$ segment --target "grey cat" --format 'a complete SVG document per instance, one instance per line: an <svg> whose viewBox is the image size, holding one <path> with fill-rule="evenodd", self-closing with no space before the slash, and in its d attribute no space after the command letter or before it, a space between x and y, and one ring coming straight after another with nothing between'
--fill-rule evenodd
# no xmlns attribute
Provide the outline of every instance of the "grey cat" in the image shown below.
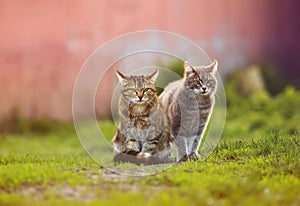
<svg viewBox="0 0 300 206"><path fill-rule="evenodd" d="M114 160L119 161L116 159L137 163L145 163L154 162L156 163L172 161L172 156L173 152L171 143L173 142L174 138L171 132L169 121L157 95L154 83L158 75L158 71L148 75L143 75L129 76L117 70L117 75L121 84L121 94L119 100L119 125L113 140L113 144L116 151L120 154Z"/></svg>
<svg viewBox="0 0 300 206"><path fill-rule="evenodd" d="M201 66L195 67L187 62L184 63L184 77L177 81L171 83L165 88L164 92L160 95L160 99L167 112L167 114L170 120L172 134L174 135L176 144L178 151L177 161L186 161L190 159L199 159L198 150L204 133L209 121L214 105L214 96L217 86L217 81L215 74L219 63L216 60L208 66Z"/></svg>

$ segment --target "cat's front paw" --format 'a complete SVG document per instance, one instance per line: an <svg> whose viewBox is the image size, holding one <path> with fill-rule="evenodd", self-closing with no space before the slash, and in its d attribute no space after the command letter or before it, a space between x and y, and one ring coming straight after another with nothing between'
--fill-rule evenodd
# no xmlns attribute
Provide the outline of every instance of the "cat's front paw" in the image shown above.
<svg viewBox="0 0 300 206"><path fill-rule="evenodd" d="M137 157L140 158L148 158L152 155L149 153L145 152L141 152L137 154Z"/></svg>
<svg viewBox="0 0 300 206"><path fill-rule="evenodd" d="M127 152L138 152L136 153L140 152L139 143L137 141L133 140L129 140L128 142L127 140L126 146Z"/></svg>
<svg viewBox="0 0 300 206"><path fill-rule="evenodd" d="M180 163L187 162L189 159L188 155L185 155L176 162L180 164L182 164Z"/></svg>
<svg viewBox="0 0 300 206"><path fill-rule="evenodd" d="M200 160L200 154L199 156L198 152L195 152L195 153L190 154L188 158L190 158L188 159L192 161L196 161Z"/></svg>

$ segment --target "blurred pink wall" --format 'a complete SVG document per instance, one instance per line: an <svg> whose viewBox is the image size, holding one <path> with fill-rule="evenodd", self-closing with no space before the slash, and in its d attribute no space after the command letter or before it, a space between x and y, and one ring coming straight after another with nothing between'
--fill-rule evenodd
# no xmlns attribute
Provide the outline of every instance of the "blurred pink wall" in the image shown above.
<svg viewBox="0 0 300 206"><path fill-rule="evenodd" d="M218 59L222 65L221 69L223 74L230 72L234 69L252 63L268 62L274 64L295 81L299 81L299 72L300 62L298 57L300 29L299 22L300 17L298 9L299 5L297 1L290 0L279 2L272 0L246 0L242 1L234 0L213 1L205 0L192 0L186 1L174 0L154 0L150 1L132 0L104 0L100 1L92 0L46 0L42 1L34 0L0 0L0 110L0 119L9 116L15 108L24 116L30 118L39 118L46 117L56 120L65 121L72 120L71 104L73 85L82 64L89 54L104 42L125 33L139 30L156 29L174 32L186 36L201 46L208 54L212 58ZM99 117L109 117L109 102L96 109ZM107 96L112 90L108 84Z"/></svg>

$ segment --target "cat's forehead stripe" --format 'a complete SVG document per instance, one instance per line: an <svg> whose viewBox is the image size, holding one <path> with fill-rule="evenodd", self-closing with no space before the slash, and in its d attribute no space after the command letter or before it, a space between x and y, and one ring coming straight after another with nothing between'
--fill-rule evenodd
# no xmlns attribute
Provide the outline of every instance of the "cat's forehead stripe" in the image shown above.
<svg viewBox="0 0 300 206"><path fill-rule="evenodd" d="M137 88L141 88L145 85L143 85L144 81L143 80L143 76L139 76L135 78L136 86Z"/></svg>

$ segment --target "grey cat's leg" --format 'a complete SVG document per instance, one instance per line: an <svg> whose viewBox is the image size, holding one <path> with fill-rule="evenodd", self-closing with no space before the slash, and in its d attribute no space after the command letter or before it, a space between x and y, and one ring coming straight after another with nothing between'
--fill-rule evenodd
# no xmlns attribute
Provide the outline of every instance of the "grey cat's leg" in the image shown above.
<svg viewBox="0 0 300 206"><path fill-rule="evenodd" d="M200 158L200 154L199 156L198 151L200 144L201 136L193 136L188 139L188 155L189 159L194 160L199 160Z"/></svg>
<svg viewBox="0 0 300 206"><path fill-rule="evenodd" d="M177 136L175 140L175 143L177 147L177 152L178 152L177 156L177 160L178 162L187 161L188 159L187 146L187 142L185 137L181 136Z"/></svg>

